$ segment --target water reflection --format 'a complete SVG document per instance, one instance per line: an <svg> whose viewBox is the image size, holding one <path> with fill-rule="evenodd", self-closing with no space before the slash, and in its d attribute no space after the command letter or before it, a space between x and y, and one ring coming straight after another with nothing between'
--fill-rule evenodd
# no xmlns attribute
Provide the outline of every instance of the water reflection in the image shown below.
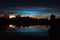
<svg viewBox="0 0 60 40"><path fill-rule="evenodd" d="M24 27L20 25L14 25L10 24L9 27L10 28L19 28L19 29L23 28L27 29L25 28L34 29L39 29L44 30L48 30L50 26L49 25L45 26L47 25L32 25L27 27L27 26Z"/></svg>
<svg viewBox="0 0 60 40"><path fill-rule="evenodd" d="M10 28L15 28L15 25L10 24L9 27Z"/></svg>
<svg viewBox="0 0 60 40"><path fill-rule="evenodd" d="M21 33L24 35L25 33L29 35L31 34L32 35L46 35L44 36L48 35L48 31L50 26L49 25L45 26L47 25L32 25L27 27L27 26L24 27L20 25L15 25L10 24L6 25L0 25L0 27L2 27L0 30L4 30L5 34L6 32L13 33L11 32L16 33L22 34Z"/></svg>
<svg viewBox="0 0 60 40"><path fill-rule="evenodd" d="M45 26L46 25L32 25L27 27L27 26L24 27L20 25L14 25L10 24L9 26L9 30L8 28L9 32L46 32L47 30L47 33L49 29L49 25Z"/></svg>

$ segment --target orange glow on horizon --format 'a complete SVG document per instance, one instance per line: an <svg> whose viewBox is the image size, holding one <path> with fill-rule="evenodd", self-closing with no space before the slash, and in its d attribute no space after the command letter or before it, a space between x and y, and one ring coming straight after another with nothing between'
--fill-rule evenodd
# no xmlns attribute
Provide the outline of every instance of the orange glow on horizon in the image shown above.
<svg viewBox="0 0 60 40"><path fill-rule="evenodd" d="M49 21L50 20L50 16L30 16L32 15L28 16L28 17L40 19L41 18L46 19L46 17ZM10 15L9 18L15 18L15 15ZM27 17L27 15L21 15L21 17ZM60 16L56 16L56 18L60 18Z"/></svg>

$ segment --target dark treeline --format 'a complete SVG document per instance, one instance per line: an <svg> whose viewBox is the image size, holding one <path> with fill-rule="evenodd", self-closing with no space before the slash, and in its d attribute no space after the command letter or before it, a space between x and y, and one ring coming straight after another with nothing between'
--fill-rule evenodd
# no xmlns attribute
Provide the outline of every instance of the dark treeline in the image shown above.
<svg viewBox="0 0 60 40"><path fill-rule="evenodd" d="M0 17L0 23L3 24L13 24L26 25L48 25L55 24L59 24L60 20L60 18L56 19L55 20L55 15L51 15L51 17L49 21L48 18L44 19L44 18L39 19L33 18L27 17L29 16L25 17L20 17L19 18L17 17L13 18L9 19L11 18Z"/></svg>
<svg viewBox="0 0 60 40"><path fill-rule="evenodd" d="M14 18L10 19L10 24L15 24L26 25L38 25L43 24L41 25L45 24L45 26L48 22L48 19L35 19L27 17L20 17L22 18L17 19L19 18Z"/></svg>
<svg viewBox="0 0 60 40"><path fill-rule="evenodd" d="M47 18L45 19L41 18L43 19L36 19L28 17L23 17L17 18L13 18L9 19L11 18L0 17L0 21L1 23L5 23L6 24L7 23L14 24L27 25L32 24L30 25L35 25L39 24L37 25L44 24L49 24L49 20Z"/></svg>

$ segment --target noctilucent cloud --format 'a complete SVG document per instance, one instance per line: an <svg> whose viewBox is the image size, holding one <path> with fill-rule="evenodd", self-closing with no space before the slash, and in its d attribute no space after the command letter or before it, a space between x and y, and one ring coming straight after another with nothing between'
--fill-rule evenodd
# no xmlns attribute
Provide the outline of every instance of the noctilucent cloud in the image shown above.
<svg viewBox="0 0 60 40"><path fill-rule="evenodd" d="M15 9L11 10L7 9L5 10L1 10L1 12L6 12L12 14L17 14L30 15L43 15L54 14L59 15L60 11L60 9L48 8L41 8L29 9L30 8L24 9L23 8L21 9L17 10L19 9L13 10ZM1 13L0 12L0 14L1 14Z"/></svg>

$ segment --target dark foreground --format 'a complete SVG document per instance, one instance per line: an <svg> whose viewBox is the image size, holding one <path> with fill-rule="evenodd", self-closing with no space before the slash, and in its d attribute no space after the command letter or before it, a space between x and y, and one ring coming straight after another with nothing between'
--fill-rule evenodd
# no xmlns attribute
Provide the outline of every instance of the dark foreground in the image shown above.
<svg viewBox="0 0 60 40"><path fill-rule="evenodd" d="M8 32L6 33L1 33L0 38L0 40L49 40L49 37L47 36L42 36L36 35L32 35L24 34L23 36L23 33L18 33L18 34L14 32L10 32L12 33Z"/></svg>

